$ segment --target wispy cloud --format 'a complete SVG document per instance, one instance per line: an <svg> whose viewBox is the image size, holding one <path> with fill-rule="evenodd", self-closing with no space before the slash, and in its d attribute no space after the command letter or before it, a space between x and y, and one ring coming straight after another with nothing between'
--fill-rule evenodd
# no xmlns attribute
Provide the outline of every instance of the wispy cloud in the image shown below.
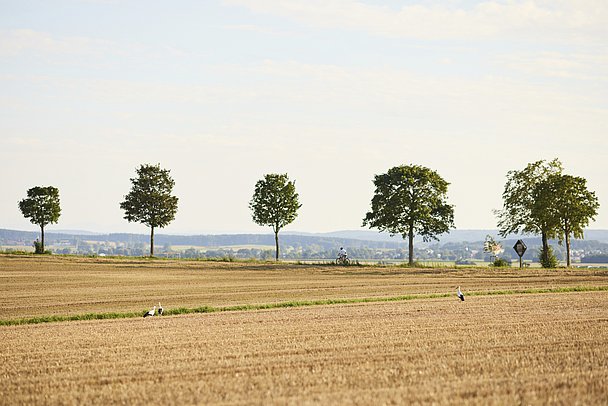
<svg viewBox="0 0 608 406"><path fill-rule="evenodd" d="M527 74L539 77L543 77L573 79L587 81L593 81L608 82L608 47L605 51L592 54L586 53L565 53L552 51L548 51L533 53L513 53L497 57L496 62L516 71Z"/></svg>
<svg viewBox="0 0 608 406"><path fill-rule="evenodd" d="M269 35L278 36L293 36L293 33L282 30L278 30L268 26L253 24L233 24L229 25L225 25L224 29L232 31L238 31L258 33Z"/></svg>
<svg viewBox="0 0 608 406"><path fill-rule="evenodd" d="M537 138L568 141L571 132L585 122L590 136L601 133L606 124L602 93L575 90L555 84L537 84L533 82L489 75L479 78L439 77L393 68L362 68L272 60L267 60L258 64L217 66L213 69L224 84L182 84L162 82L45 77L6 78L7 81L29 82L41 94L59 92L76 107L81 102L89 105L112 106L121 122L130 122L145 128L162 117L175 125L182 122L205 126L209 131L205 137L208 142L218 143L217 135L247 133L252 127L224 128L226 120L267 126L275 123L278 116L285 127L299 128L313 122L323 122L322 127L351 129L358 127L395 137L399 131L415 132L423 131L446 136L455 132L466 138L479 139L490 131L497 137L512 133L535 134ZM564 64L564 69L576 70L580 67L574 62ZM230 78L248 79L232 86ZM475 129L462 134L462 129L469 128L470 123L475 123ZM200 116L198 112L211 110L219 113Z"/></svg>
<svg viewBox="0 0 608 406"><path fill-rule="evenodd" d="M298 21L312 26L364 31L380 36L425 39L493 39L506 34L512 38L534 35L536 39L571 41L603 34L605 39L608 34L608 2L599 0L523 1L511 1L507 2L489 1L480 2L469 8L439 4L411 4L398 9L368 4L355 0L311 0L303 2L298 0L224 0L225 4L246 7L256 12L271 14Z"/></svg>
<svg viewBox="0 0 608 406"><path fill-rule="evenodd" d="M131 57L142 57L154 59L165 57L172 58L187 55L184 50L169 46L151 46L133 42L116 42L103 39L80 36L60 36L45 32L28 29L0 30L0 57L15 57L24 54L44 55L50 57L67 58L71 57L99 59L109 57L118 58Z"/></svg>
<svg viewBox="0 0 608 406"><path fill-rule="evenodd" d="M48 33L40 32L28 29L16 29L18 30L0 31L0 56L12 56L27 52L32 52L50 54L64 54L93 55L107 50L114 46L110 42L83 37L76 37L58 38L54 37Z"/></svg>

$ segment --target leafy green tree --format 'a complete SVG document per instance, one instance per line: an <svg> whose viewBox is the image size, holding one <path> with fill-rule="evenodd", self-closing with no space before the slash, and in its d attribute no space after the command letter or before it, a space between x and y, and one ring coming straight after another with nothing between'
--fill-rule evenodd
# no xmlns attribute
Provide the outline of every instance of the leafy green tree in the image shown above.
<svg viewBox="0 0 608 406"><path fill-rule="evenodd" d="M130 222L139 222L151 228L150 241L150 256L154 256L154 232L155 228L162 228L168 225L175 217L177 210L178 198L171 194L175 183L170 174L170 170L162 169L159 164L155 165L151 165L145 164L136 169L137 177L131 178L132 188L130 192L125 196L125 200L120 203L120 207L126 212L124 218Z"/></svg>
<svg viewBox="0 0 608 406"><path fill-rule="evenodd" d="M550 175L560 175L562 171L562 164L557 158L549 162L542 160L528 164L522 171L508 171L507 180L503 194L503 209L495 212L498 217L499 234L504 237L512 233L521 233L540 234L542 243L540 263L549 263L551 252L549 248L548 239L557 237L558 231L554 216L546 209L552 206L554 196L548 193L538 194L539 187L545 183Z"/></svg>
<svg viewBox="0 0 608 406"><path fill-rule="evenodd" d="M276 249L275 254L275 259L278 260L279 256L279 240L278 235L280 230L285 226L293 222L297 216L297 211L301 206L298 199L299 197L295 189L295 181L290 181L287 174L268 174L256 183L254 193L252 199L249 204L254 222L259 225L271 226L274 232Z"/></svg>
<svg viewBox="0 0 608 406"><path fill-rule="evenodd" d="M536 191L535 196L538 202L548 202L548 206L539 204L535 206L535 210L547 213L547 217L551 217L553 223L557 225L559 240L560 244L565 241L567 266L571 267L571 246L570 237L584 239L584 229L597 214L599 203L595 193L588 190L586 184L586 179L569 175L552 174L547 177L546 181L540 184Z"/></svg>
<svg viewBox="0 0 608 406"><path fill-rule="evenodd" d="M18 202L18 206L25 218L29 218L32 223L40 226L41 232L41 246L40 250L36 249L36 253L44 253L45 241L44 229L49 224L57 223L61 213L59 194L59 190L53 186L43 187L37 186L27 190L27 197Z"/></svg>
<svg viewBox="0 0 608 406"><path fill-rule="evenodd" d="M409 265L413 264L414 247L413 243L415 235L421 235L426 242L432 239L438 240L437 235L448 232L450 228L454 228L454 217L453 206L446 203L448 183L436 172L428 168L416 165L392 167L387 173L375 176L374 182L376 189L371 202L371 211L367 213L362 225L377 228L381 231L387 231L392 235L400 234L403 238L407 238L409 243Z"/></svg>

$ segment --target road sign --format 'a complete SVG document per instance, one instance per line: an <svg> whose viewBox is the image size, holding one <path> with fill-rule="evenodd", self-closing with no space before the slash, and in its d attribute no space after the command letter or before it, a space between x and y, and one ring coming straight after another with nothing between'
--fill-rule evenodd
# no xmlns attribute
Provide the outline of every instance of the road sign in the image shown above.
<svg viewBox="0 0 608 406"><path fill-rule="evenodd" d="M524 242L521 239L516 242L516 243L513 247L513 248L519 256L521 258L524 254L527 248L527 247Z"/></svg>
<svg viewBox="0 0 608 406"><path fill-rule="evenodd" d="M523 268L523 263L522 258L527 248L527 247L524 242L520 239L516 243L513 247L514 251L515 250L519 257L520 261L520 269Z"/></svg>

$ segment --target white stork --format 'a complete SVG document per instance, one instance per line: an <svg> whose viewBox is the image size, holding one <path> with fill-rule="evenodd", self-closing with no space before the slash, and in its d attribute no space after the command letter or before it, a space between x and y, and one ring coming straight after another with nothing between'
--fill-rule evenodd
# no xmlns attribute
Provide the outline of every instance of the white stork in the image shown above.
<svg viewBox="0 0 608 406"><path fill-rule="evenodd" d="M149 316L153 316L155 315L156 307L155 305L154 307L145 313L144 314L143 316L144 318Z"/></svg>
<svg viewBox="0 0 608 406"><path fill-rule="evenodd" d="M460 286L458 286L457 295L460 300L463 301L465 300L464 295L461 291L460 288Z"/></svg>
<svg viewBox="0 0 608 406"><path fill-rule="evenodd" d="M158 315L161 316L163 315L163 311L164 311L159 301L158 310Z"/></svg>

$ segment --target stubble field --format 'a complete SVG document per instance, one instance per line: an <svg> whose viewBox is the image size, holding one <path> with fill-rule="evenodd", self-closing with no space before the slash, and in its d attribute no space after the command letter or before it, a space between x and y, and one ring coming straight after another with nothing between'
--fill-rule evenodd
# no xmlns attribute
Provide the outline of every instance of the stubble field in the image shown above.
<svg viewBox="0 0 608 406"><path fill-rule="evenodd" d="M608 290L591 291L608 286L608 274L600 271L484 270L411 270L399 268L345 268L263 264L98 260L69 258L0 257L0 321L49 314L79 314L91 311L143 310L161 300L165 307L267 303L304 299L370 298L450 292L459 284L469 295L464 303L453 297L416 299L386 303L368 303L141 318L1 326L0 373L4 381L0 388L0 404L398 404L427 403L508 404L606 404L608 396ZM588 287L590 291L559 293L484 295L498 290L573 287Z"/></svg>

